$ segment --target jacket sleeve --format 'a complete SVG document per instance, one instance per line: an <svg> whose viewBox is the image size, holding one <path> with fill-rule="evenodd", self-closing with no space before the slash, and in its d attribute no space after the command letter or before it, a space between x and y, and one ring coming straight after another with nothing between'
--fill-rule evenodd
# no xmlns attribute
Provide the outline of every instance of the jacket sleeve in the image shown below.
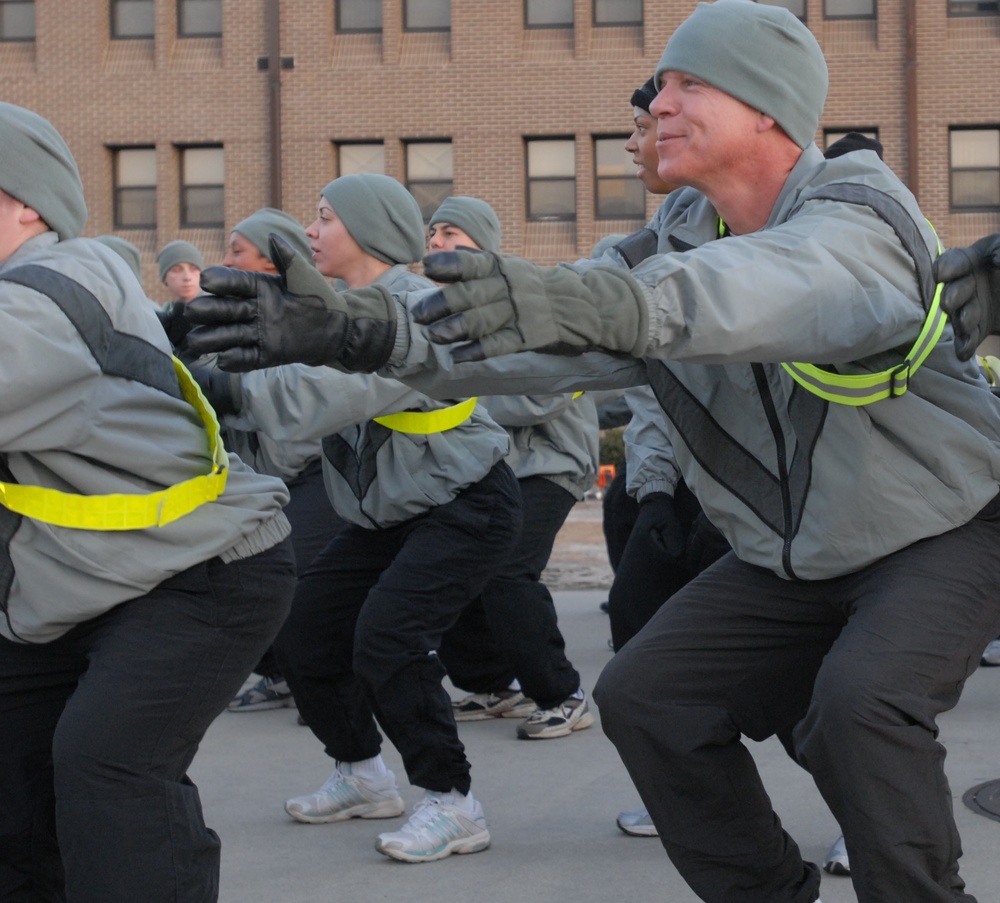
<svg viewBox="0 0 1000 903"><path fill-rule="evenodd" d="M639 501L645 496L655 492L663 492L673 496L680 476L670 439L665 428L663 410L649 387L641 387L627 391L626 395L632 418L624 434L627 480L627 492Z"/></svg>
<svg viewBox="0 0 1000 903"><path fill-rule="evenodd" d="M836 201L810 200L789 220L750 234L709 241L691 250L652 257L631 272L645 286L650 307L650 342L646 355L702 363L807 361L818 364L847 363L913 341L925 318L912 261L890 226L868 207Z"/></svg>
<svg viewBox="0 0 1000 903"><path fill-rule="evenodd" d="M240 414L227 419L227 423L239 429L263 432L275 440L321 439L348 427L385 414L397 412L420 403L421 395L400 382L371 374L344 373L330 368L292 364L245 373L241 380L242 409Z"/></svg>

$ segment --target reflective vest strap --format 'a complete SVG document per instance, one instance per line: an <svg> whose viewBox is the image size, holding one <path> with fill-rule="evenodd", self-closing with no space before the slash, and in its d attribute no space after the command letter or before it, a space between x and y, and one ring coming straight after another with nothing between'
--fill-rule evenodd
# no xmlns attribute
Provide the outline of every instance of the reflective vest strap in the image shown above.
<svg viewBox="0 0 1000 903"><path fill-rule="evenodd" d="M223 444L218 420L196 382L181 362L174 358L173 362L183 396L198 412L206 427L212 452L213 463L210 473L181 482L161 491L145 494L115 494L87 496L41 487L0 482L0 504L21 515L59 527L104 531L136 530L165 525L186 515L205 503L217 499L224 491L227 478L228 457Z"/></svg>
<svg viewBox="0 0 1000 903"><path fill-rule="evenodd" d="M924 361L940 338L948 319L938 304L942 287L938 285L931 311L925 320L920 334L904 361L897 367L875 373L846 375L830 372L808 363L783 363L782 367L804 388L831 402L853 406L861 406L883 399L901 396L907 391L910 377Z"/></svg>
<svg viewBox="0 0 1000 903"><path fill-rule="evenodd" d="M374 421L394 431L415 434L427 434L443 432L455 428L467 420L471 416L477 402L477 396L443 409L428 411L405 411L374 418Z"/></svg>
<svg viewBox="0 0 1000 903"><path fill-rule="evenodd" d="M812 364L796 362L781 365L800 386L827 401L850 406L863 406L879 400L901 396L907 391L911 377L923 363L941 337L948 319L940 307L941 285L933 282L933 261L915 223L900 203L885 193L867 186L851 183L835 183L807 196L804 201L816 199L840 201L869 207L891 227L914 262L922 303L927 312L922 328L913 345L900 364L887 370L871 373L845 375L829 371Z"/></svg>

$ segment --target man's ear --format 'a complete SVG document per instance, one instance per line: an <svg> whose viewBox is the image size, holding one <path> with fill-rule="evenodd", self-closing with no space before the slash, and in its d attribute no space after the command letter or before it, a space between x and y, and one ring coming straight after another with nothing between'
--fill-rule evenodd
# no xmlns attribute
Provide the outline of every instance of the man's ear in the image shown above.
<svg viewBox="0 0 1000 903"><path fill-rule="evenodd" d="M19 224L28 226L37 223L43 222L41 216L32 208L27 206L23 206L19 215Z"/></svg>

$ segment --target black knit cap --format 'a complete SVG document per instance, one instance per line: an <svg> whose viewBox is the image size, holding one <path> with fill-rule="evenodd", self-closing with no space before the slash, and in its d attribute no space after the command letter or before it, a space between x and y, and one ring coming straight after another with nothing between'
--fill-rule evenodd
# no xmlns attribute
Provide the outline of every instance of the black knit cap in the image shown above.
<svg viewBox="0 0 1000 903"><path fill-rule="evenodd" d="M658 93L654 84L654 78L650 78L647 82L633 92L631 99L631 106L642 109L648 113L650 105Z"/></svg>

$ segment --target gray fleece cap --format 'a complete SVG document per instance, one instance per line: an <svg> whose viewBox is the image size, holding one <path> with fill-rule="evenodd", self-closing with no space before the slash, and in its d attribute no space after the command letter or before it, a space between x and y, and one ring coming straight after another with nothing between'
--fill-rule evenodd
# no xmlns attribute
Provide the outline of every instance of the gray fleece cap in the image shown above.
<svg viewBox="0 0 1000 903"><path fill-rule="evenodd" d="M102 235L95 238L96 241L103 244L116 252L119 256L123 258L137 278L141 282L142 278L141 263L141 254L138 248L133 244L124 239L114 235Z"/></svg>
<svg viewBox="0 0 1000 903"><path fill-rule="evenodd" d="M827 94L828 74L826 62L817 41L807 27L787 9L744 0L718 0L712 3L700 2L690 16L672 34L657 67L655 78L657 89L666 70L688 73L700 79L772 118L799 147L806 148L814 139Z"/></svg>
<svg viewBox="0 0 1000 903"><path fill-rule="evenodd" d="M271 254L268 235L273 232L285 239L297 253L304 257L307 261L312 262L310 242L301 223L293 217L277 208L260 208L242 221L233 226L232 231L238 233L247 239L266 259L271 260Z"/></svg>
<svg viewBox="0 0 1000 903"><path fill-rule="evenodd" d="M159 272L159 277L162 283L168 271L174 266L180 263L191 263L200 270L205 269L205 261L200 251L192 244L183 240L176 240L168 243L162 248L157 257L157 261Z"/></svg>
<svg viewBox="0 0 1000 903"><path fill-rule="evenodd" d="M41 116L25 108L8 103L0 103L0 189L37 212L51 230L56 232L62 241L80 236L87 219L87 211L79 170L67 145L53 125Z"/></svg>
<svg viewBox="0 0 1000 903"><path fill-rule="evenodd" d="M354 240L366 253L388 264L411 264L421 259L425 247L423 218L417 202L403 185L391 177L379 174L354 174L340 177L329 183L321 192Z"/></svg>
<svg viewBox="0 0 1000 903"><path fill-rule="evenodd" d="M483 250L499 253L501 241L501 226L497 215L491 205L481 199L465 196L448 197L430 218L429 227L441 223L446 223L461 229Z"/></svg>

